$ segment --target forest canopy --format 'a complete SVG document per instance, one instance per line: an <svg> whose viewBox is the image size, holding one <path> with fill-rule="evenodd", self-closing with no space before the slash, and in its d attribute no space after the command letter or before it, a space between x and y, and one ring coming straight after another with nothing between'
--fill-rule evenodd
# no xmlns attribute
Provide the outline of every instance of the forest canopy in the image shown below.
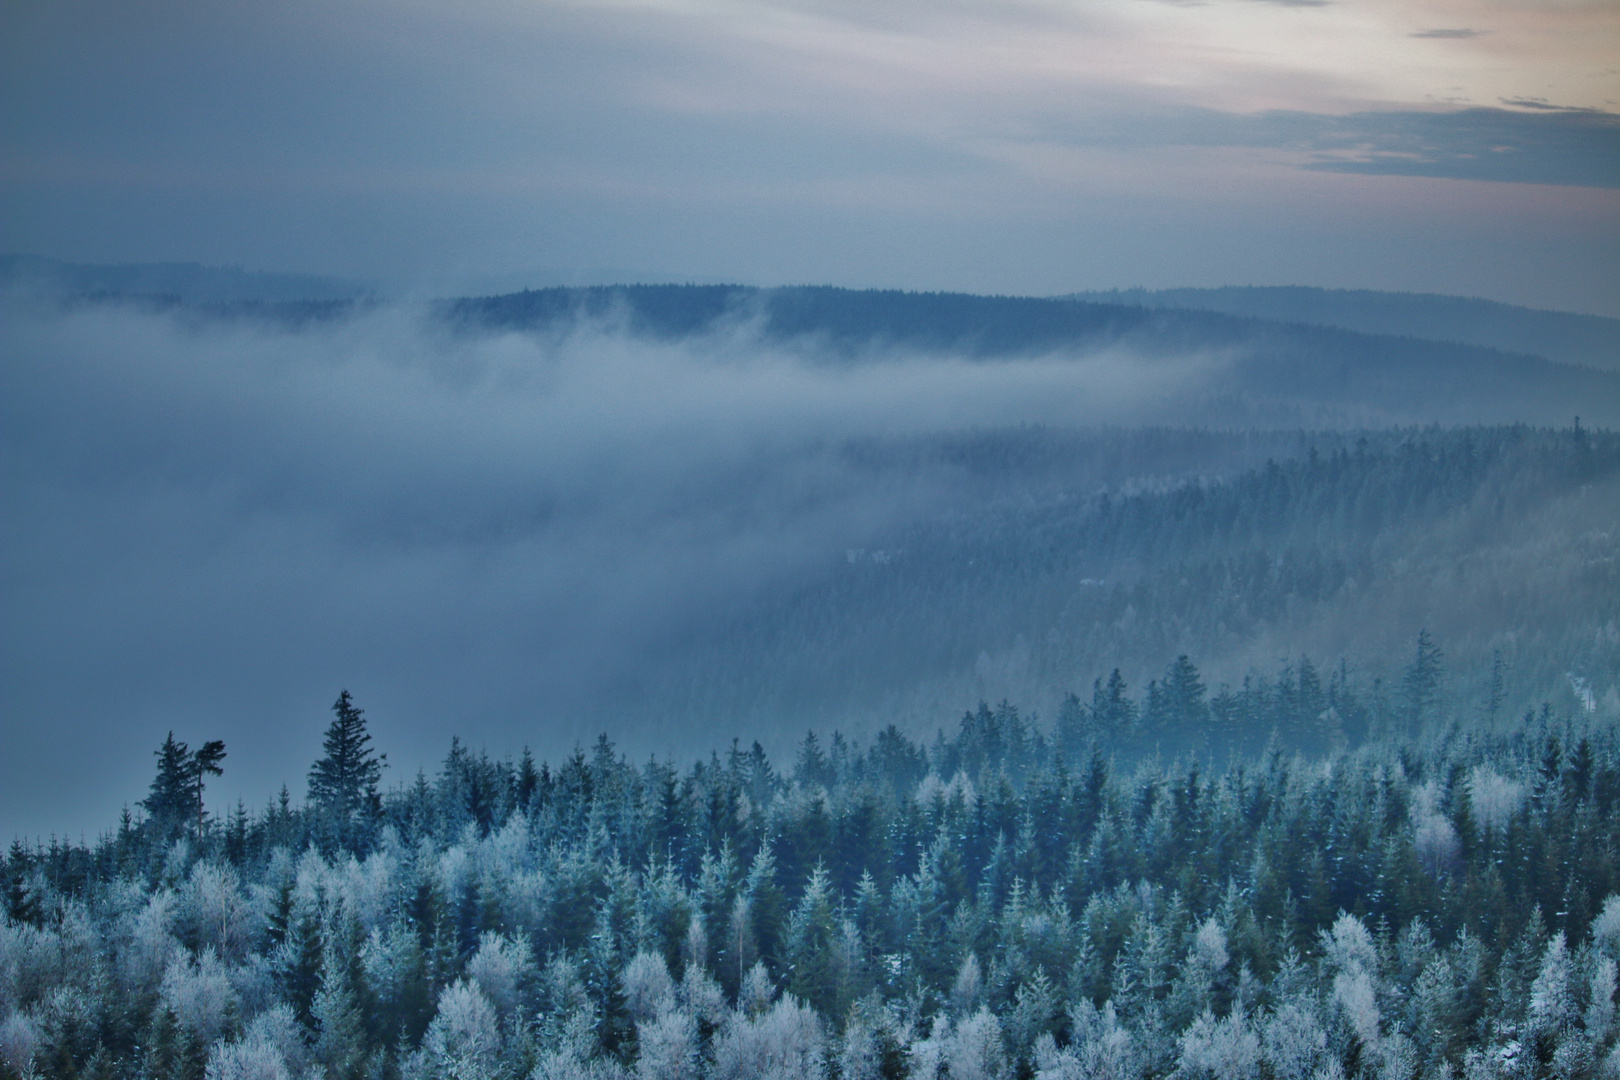
<svg viewBox="0 0 1620 1080"><path fill-rule="evenodd" d="M1387 701L1342 668L1324 674L1306 659L1212 696L1186 655L1136 694L1115 670L1045 728L1009 704L980 706L925 746L890 726L868 742L808 732L790 763L736 743L689 766L627 760L605 736L556 763L491 759L454 741L438 770L381 791L365 715L344 691L303 803L287 793L261 811L166 812L167 772L201 778L172 735L160 749L152 799L93 844L11 845L0 939L0 1067L8 1077L751 1077L1477 1076L1604 1076L1616 1066L1614 1000L1620 944L1620 743L1614 727L1541 707L1516 719L1446 691L1443 647L1423 633ZM1233 739L1242 730L1267 730L1263 746Z"/></svg>

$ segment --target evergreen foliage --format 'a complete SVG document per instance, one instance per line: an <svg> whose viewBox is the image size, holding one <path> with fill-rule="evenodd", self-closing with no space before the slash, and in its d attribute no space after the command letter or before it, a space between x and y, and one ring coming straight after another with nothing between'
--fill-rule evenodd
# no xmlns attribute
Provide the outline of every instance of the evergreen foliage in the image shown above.
<svg viewBox="0 0 1620 1080"><path fill-rule="evenodd" d="M191 823L199 836L206 825L203 797L206 776L223 774L219 763L226 757L225 744L220 740L210 740L193 753L186 743L177 741L171 731L155 754L159 762L148 797L139 804L146 810L152 828L165 836L171 836Z"/></svg>
<svg viewBox="0 0 1620 1080"><path fill-rule="evenodd" d="M354 705L350 693L345 688L332 707L335 717L326 733L323 744L324 756L312 766L309 776L309 802L317 810L320 819L331 831L332 839L344 844L352 844L379 809L378 787L384 762L369 746L371 738L361 709Z"/></svg>
<svg viewBox="0 0 1620 1080"><path fill-rule="evenodd" d="M1055 719L1070 689L1086 704L1101 705L1089 680L1104 657L1102 691L1121 707L1091 712L1111 735L1131 731L1142 754L1197 733L1213 748L1234 737L1257 753L1282 712L1305 717L1296 744L1316 750L1396 725L1427 723L1438 694L1477 706L1465 718L1503 717L1547 701L1573 712L1580 697L1620 704L1620 636L1613 631L1620 566L1612 557L1613 506L1620 487L1620 439L1608 432L1499 427L1298 434L1293 445L1212 442L1209 432L1140 431L1109 437L1038 429L863 444L845 451L854 465L874 472L948 470L977 495L938 517L895 527L868 550L838 551L828 565L766 590L752 606L655 654L637 674L644 696L614 703L612 724L632 738L671 728L765 725L796 736L832 715L867 742L898 716L937 715L943 702L1010 699ZM1224 474L1121 486L1104 478L1114 454L1149 476L1187 476L1198 449L1221 462L1258 454L1261 463ZM1168 657L1193 657L1205 692L1178 683ZM1341 691L1354 676L1363 712L1346 713ZM1263 669L1269 684L1258 698L1243 680ZM1120 712L1126 684L1136 713Z"/></svg>
<svg viewBox="0 0 1620 1080"><path fill-rule="evenodd" d="M1435 681L1413 728L1403 701L1378 722L1373 690L1343 667L1325 682L1303 658L1209 697L1195 663L1180 655L1138 700L1116 671L1048 730L1010 704L978 707L926 748L890 727L864 747L841 736L806 738L788 775L755 746L692 765L631 764L605 738L561 764L495 761L455 743L437 774L381 794L357 707L342 695L313 797L179 835L129 820L91 845L14 843L5 861L6 909L0 928L0 1075L174 1077L622 1077L1225 1076L1598 1077L1618 1065L1614 998L1620 953L1620 737L1613 722L1537 709L1498 729L1457 723L1479 709ZM190 804L196 758L171 736L160 751L148 818ZM1245 754L1220 717L1273 724L1270 744ZM1322 715L1369 716L1368 736L1321 738ZM1424 634L1413 667L1440 655ZM1159 756L1132 756L1151 736Z"/></svg>

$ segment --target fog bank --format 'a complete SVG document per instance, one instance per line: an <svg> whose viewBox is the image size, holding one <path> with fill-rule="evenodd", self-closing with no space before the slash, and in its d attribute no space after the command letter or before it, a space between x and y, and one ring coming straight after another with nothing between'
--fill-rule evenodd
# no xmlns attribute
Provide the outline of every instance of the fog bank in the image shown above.
<svg viewBox="0 0 1620 1080"><path fill-rule="evenodd" d="M345 686L369 709L398 781L440 754L451 732L500 752L526 743L556 753L601 726L603 695L632 685L645 656L729 613L765 586L791 580L902 523L970 497L962 471L922 460L899 466L848 452L852 443L1023 423L1073 425L1140 422L1190 399L1224 360L1208 354L1142 364L1110 351L985 364L947 356L886 355L852 366L761 343L746 324L678 343L655 343L587 322L547 335L453 333L424 309L395 306L293 331L237 320L192 320L126 306L38 307L12 298L0 334L0 451L3 455L4 757L0 823L30 833L111 820L119 805L144 795L152 750L171 727L181 739L225 738L232 756L211 797L266 798L258 778L298 776L316 753L328 703ZM682 732L662 749L696 749L745 731Z"/></svg>

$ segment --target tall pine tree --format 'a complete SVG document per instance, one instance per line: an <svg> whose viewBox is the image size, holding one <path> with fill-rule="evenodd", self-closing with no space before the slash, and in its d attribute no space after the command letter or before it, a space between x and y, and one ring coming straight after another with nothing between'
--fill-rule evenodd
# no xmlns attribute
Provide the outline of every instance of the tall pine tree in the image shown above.
<svg viewBox="0 0 1620 1080"><path fill-rule="evenodd" d="M222 775L223 771L219 763L226 757L225 744L220 740L210 740L192 754L188 763L188 780L190 789L188 793L189 810L193 811L199 837L204 827L205 815L203 798L205 777L209 775Z"/></svg>
<svg viewBox="0 0 1620 1080"><path fill-rule="evenodd" d="M309 802L316 812L320 825L340 846L351 847L359 840L364 824L374 817L380 802L377 788L385 759L372 751L362 710L355 706L346 688L334 704L335 719L328 728L323 744L324 756L312 766L309 776Z"/></svg>
<svg viewBox="0 0 1620 1080"><path fill-rule="evenodd" d="M176 740L171 730L155 754L158 759L157 771L151 785L149 795L139 804L146 810L153 828L160 834L166 836L177 831L189 817L192 806L191 791L191 760L187 744Z"/></svg>
<svg viewBox="0 0 1620 1080"><path fill-rule="evenodd" d="M1402 684L1409 730L1416 731L1439 694L1442 675L1441 663L1443 654L1426 629L1420 631L1413 661L1404 671Z"/></svg>

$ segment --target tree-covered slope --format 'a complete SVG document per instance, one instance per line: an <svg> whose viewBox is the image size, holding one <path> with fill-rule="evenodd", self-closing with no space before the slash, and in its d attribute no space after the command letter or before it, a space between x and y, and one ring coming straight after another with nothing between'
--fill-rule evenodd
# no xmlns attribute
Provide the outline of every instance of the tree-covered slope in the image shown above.
<svg viewBox="0 0 1620 1080"><path fill-rule="evenodd" d="M1075 298L1091 302L1212 311L1285 322L1338 327L1368 333L1461 342L1514 352L1528 353L1567 363L1612 369L1620 366L1620 320L1602 316L1539 310L1471 298L1426 294L1285 286L1147 290L1139 289L1098 291L1076 294Z"/></svg>
<svg viewBox="0 0 1620 1080"><path fill-rule="evenodd" d="M586 321L664 340L743 331L825 361L852 361L896 354L967 356L986 360L1049 355L1075 357L1108 352L1128 356L1148 368L1175 359L1202 358L1207 376L1159 403L1164 416L1177 422L1229 426L1362 426L1392 423L1566 422L1576 414L1599 426L1620 424L1620 373L1546 359L1493 340L1493 346L1301 324L1222 312L1074 300L846 290L827 287L776 288L660 285L549 289L458 301L445 306L447 317L467 328L559 333Z"/></svg>
<svg viewBox="0 0 1620 1080"><path fill-rule="evenodd" d="M736 744L689 767L627 761L606 738L555 765L491 760L455 743L438 771L381 794L362 776L353 807L323 797L199 817L129 817L93 844L14 845L3 865L6 909L0 925L0 1073L21 1076L244 1080L263 1077L550 1078L1075 1077L1600 1076L1616 1065L1614 999L1620 942L1620 751L1614 731L1535 712L1490 734L1459 729L1474 707L1443 694L1427 699L1415 738L1382 733L1357 751L1310 760L1278 751L1216 770L1186 760L1121 770L1106 754L1120 704L1140 716L1149 702L1102 693L1053 731L1036 728L1009 706L971 713L927 749L890 728L865 744L806 736L790 769ZM345 693L332 732L364 724ZM332 744L310 775L324 793L337 750ZM1369 688L1342 682L1327 692L1346 708ZM1199 701L1188 722L1216 723L1216 713ZM160 770L148 806L167 789Z"/></svg>
<svg viewBox="0 0 1620 1080"><path fill-rule="evenodd" d="M1425 627L1444 639L1464 670L1481 672L1500 654L1515 703L1549 697L1574 705L1571 676L1587 680L1600 701L1616 694L1615 598L1620 595L1613 509L1620 499L1620 441L1605 433L1507 428L1309 437L1296 456L1200 481L1169 479L1140 491L1062 483L1063 464L1080 473L1099 443L1047 431L1010 432L918 445L861 447L865 460L945 460L972 476L978 497L902 527L864 547L830 553L819 574L762 595L744 614L682 640L667 657L639 669L637 695L620 699L613 713L621 731L642 731L643 715L686 720L767 717L869 730L896 717L911 723L965 700L1013 698L1051 714L1063 697L1116 665L1138 684L1159 673L1165 655L1201 655L1217 679L1234 684L1285 656L1307 656L1328 667L1350 654L1391 678L1412 639Z"/></svg>

